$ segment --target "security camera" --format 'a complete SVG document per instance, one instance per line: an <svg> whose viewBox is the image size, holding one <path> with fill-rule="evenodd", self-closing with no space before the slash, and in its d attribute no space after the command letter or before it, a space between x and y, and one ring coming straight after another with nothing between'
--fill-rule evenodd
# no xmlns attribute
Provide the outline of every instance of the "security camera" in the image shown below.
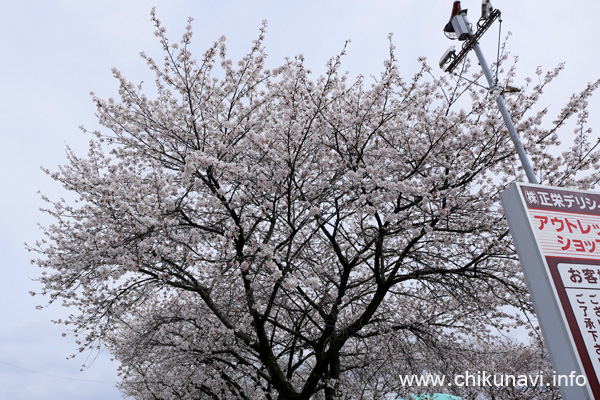
<svg viewBox="0 0 600 400"><path fill-rule="evenodd" d="M455 46L450 46L445 52L441 58L439 62L439 66L443 69L446 64L452 59L456 56L456 51Z"/></svg>
<svg viewBox="0 0 600 400"><path fill-rule="evenodd" d="M482 0L482 12L481 19L487 19L490 17L493 10L493 8L490 0Z"/></svg>

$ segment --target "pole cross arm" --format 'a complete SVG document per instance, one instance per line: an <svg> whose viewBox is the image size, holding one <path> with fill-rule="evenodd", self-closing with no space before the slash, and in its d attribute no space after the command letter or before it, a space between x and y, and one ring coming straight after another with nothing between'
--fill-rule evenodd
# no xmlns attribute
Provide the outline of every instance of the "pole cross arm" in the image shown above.
<svg viewBox="0 0 600 400"><path fill-rule="evenodd" d="M484 33L488 30L495 20L499 18L501 14L500 10L494 9L488 18L484 20L483 24L479 26L478 30L473 34L468 37L465 41L460 52L455 56L446 68L445 72L451 73L457 66L458 64L462 62L469 52L478 41ZM453 18L459 18L462 16L458 15Z"/></svg>

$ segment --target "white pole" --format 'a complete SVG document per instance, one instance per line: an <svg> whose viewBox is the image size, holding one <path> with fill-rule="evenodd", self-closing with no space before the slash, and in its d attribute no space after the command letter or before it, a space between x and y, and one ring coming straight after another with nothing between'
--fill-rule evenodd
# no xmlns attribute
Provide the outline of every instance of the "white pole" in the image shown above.
<svg viewBox="0 0 600 400"><path fill-rule="evenodd" d="M497 104L518 154L520 160L530 183L537 184L538 182L532 168L531 164L520 139L506 106L504 99L500 93L496 99ZM493 76L490 68L477 41L475 41L473 47L485 76L488 82L490 90L497 88L497 83ZM455 18L463 18L469 32L470 37L473 33L465 14L460 14L455 16Z"/></svg>

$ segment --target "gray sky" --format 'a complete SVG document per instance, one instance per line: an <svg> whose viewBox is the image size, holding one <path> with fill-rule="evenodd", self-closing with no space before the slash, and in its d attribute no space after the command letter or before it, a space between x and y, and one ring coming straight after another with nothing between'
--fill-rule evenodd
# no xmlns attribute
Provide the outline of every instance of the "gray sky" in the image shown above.
<svg viewBox="0 0 600 400"><path fill-rule="evenodd" d="M24 241L32 244L42 236L35 224L47 225L51 221L37 210L41 204L38 189L53 199L64 196L64 192L40 170L40 165L52 169L65 161L65 144L84 154L89 138L79 132L79 124L93 130L98 127L89 94L92 90L102 97L117 96L117 84L109 70L115 65L133 82L152 82L152 77L138 53L144 51L158 59L162 57L149 17L150 8L156 4L159 18L164 22L173 41L178 41L189 15L195 18L194 50L197 55L222 34L227 35L230 54L235 60L248 51L264 18L268 20L267 49L270 67L280 64L284 57L303 54L314 73L321 73L327 60L341 51L346 39L352 39L344 64L351 74L378 75L388 51L387 33L393 32L402 71L407 79L418 70L417 56L426 56L438 75L437 63L441 55L452 43L443 36L442 29L450 14L452 0L230 0L102 0L0 0L0 35L3 39L0 66L0 167L2 191L0 197L0 262L0 399L39 399L120 399L119 393L110 382L117 382L116 368L108 354L101 354L86 372L79 372L86 356L65 360L76 348L73 337L61 337L62 327L54 325L49 320L63 317L67 312L56 305L39 311L34 308L44 300L27 294L39 288L31 279L40 272L28 262L32 255L24 250ZM518 84L527 76L532 76L537 65L549 70L563 60L567 63L565 71L540 102L555 111L575 92L600 76L600 25L596 20L600 14L600 0L535 0L521 1L495 0L492 4L502 11L502 33L513 32L507 48L520 58ZM498 23L485 35L482 45L489 62L495 60ZM472 23L479 18L480 0L463 0L463 8L469 8ZM596 99L591 104L591 121L599 121L600 100Z"/></svg>

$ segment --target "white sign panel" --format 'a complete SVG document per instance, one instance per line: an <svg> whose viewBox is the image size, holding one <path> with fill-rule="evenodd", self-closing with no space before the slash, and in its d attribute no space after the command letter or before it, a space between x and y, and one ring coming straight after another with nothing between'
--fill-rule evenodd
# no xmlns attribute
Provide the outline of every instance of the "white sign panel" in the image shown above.
<svg viewBox="0 0 600 400"><path fill-rule="evenodd" d="M597 378L600 370L600 272L598 265L572 264L562 263L557 266L561 278L561 282L565 289L566 295L574 315L578 330L581 333L587 354L591 362Z"/></svg>
<svg viewBox="0 0 600 400"><path fill-rule="evenodd" d="M515 184L502 193L502 202L509 225L546 342L557 373L567 375L573 372L586 375L587 387L560 387L566 400L600 399L600 193L590 192L528 184Z"/></svg>

